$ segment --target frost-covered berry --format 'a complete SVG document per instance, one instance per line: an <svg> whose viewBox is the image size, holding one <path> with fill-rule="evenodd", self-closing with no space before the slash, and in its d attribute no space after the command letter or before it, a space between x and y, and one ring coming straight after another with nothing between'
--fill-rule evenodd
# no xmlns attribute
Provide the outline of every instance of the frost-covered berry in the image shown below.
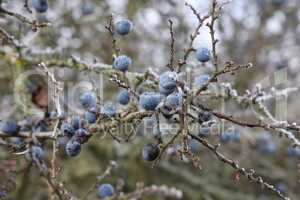
<svg viewBox="0 0 300 200"><path fill-rule="evenodd" d="M201 127L199 130L198 136L204 138L205 137L209 137L210 133L211 132L210 127Z"/></svg>
<svg viewBox="0 0 300 200"><path fill-rule="evenodd" d="M0 123L0 127L1 131L2 132L9 135L15 135L19 132L20 128L17 123L16 121L12 120L6 120L8 121L3 121Z"/></svg>
<svg viewBox="0 0 300 200"><path fill-rule="evenodd" d="M131 58L125 55L121 55L117 57L116 57L113 63L113 66L114 68L123 72L126 72L131 65L132 65L132 61Z"/></svg>
<svg viewBox="0 0 300 200"><path fill-rule="evenodd" d="M197 87L201 87L205 84L207 83L210 78L211 77L207 74L203 74L198 76L195 78L195 84Z"/></svg>
<svg viewBox="0 0 300 200"><path fill-rule="evenodd" d="M288 147L287 150L287 155L291 157L300 157L300 148L296 147L295 148L293 147Z"/></svg>
<svg viewBox="0 0 300 200"><path fill-rule="evenodd" d="M101 113L109 117L115 117L116 115L116 106L115 108L114 104L110 103L107 103L101 107Z"/></svg>
<svg viewBox="0 0 300 200"><path fill-rule="evenodd" d="M48 4L47 0L32 0L32 5L34 9L38 12L42 13L46 12L48 8Z"/></svg>
<svg viewBox="0 0 300 200"><path fill-rule="evenodd" d="M196 59L201 62L206 62L210 60L210 50L206 48L202 47L200 49L199 47L196 51Z"/></svg>
<svg viewBox="0 0 300 200"><path fill-rule="evenodd" d="M234 130L229 130L225 132L220 135L220 141L223 143L227 143L233 141L239 141L240 139L240 133L238 131Z"/></svg>
<svg viewBox="0 0 300 200"><path fill-rule="evenodd" d="M67 143L65 148L66 154L73 157L73 156L77 156L80 153L81 149L81 144L78 142L74 140L69 140Z"/></svg>
<svg viewBox="0 0 300 200"><path fill-rule="evenodd" d="M66 122L63 122L61 125L60 129L62 133L66 136L71 137L75 134L75 130L73 126L70 124Z"/></svg>
<svg viewBox="0 0 300 200"><path fill-rule="evenodd" d="M193 139L189 139L191 140L188 140L188 146L189 148L192 153L197 153L200 149L200 144L197 140Z"/></svg>
<svg viewBox="0 0 300 200"><path fill-rule="evenodd" d="M72 127L76 130L82 127L82 121L80 116L74 116L71 121L71 123Z"/></svg>
<svg viewBox="0 0 300 200"><path fill-rule="evenodd" d="M180 93L175 93L173 94L169 94L171 95L167 96L165 103L165 105L167 108L174 109L181 105L182 99L182 94Z"/></svg>
<svg viewBox="0 0 300 200"><path fill-rule="evenodd" d="M156 108L160 102L161 101L161 97L159 93L151 92L144 92L144 93L140 95L139 102L139 104L143 109L148 110L155 110Z"/></svg>
<svg viewBox="0 0 300 200"><path fill-rule="evenodd" d="M89 108L96 105L97 101L97 97L95 93L90 91L87 91L85 92L81 95L79 100L81 104L84 108Z"/></svg>
<svg viewBox="0 0 300 200"><path fill-rule="evenodd" d="M165 93L171 94L169 93L171 93L176 89L178 77L176 72L172 72L169 71L165 72L161 75L160 74L159 81L160 92L161 90L163 91L164 89Z"/></svg>
<svg viewBox="0 0 300 200"><path fill-rule="evenodd" d="M88 111L86 112L85 113L85 120L89 123L91 124L96 122L97 118L97 115L95 113Z"/></svg>
<svg viewBox="0 0 300 200"><path fill-rule="evenodd" d="M100 198L104 198L109 197L114 195L115 191L114 187L110 184L106 183L104 184L102 184L97 187L97 193Z"/></svg>
<svg viewBox="0 0 300 200"><path fill-rule="evenodd" d="M143 147L142 154L142 158L147 161L154 161L158 156L160 152L160 150L158 146L154 144L150 143L148 144Z"/></svg>
<svg viewBox="0 0 300 200"><path fill-rule="evenodd" d="M125 105L129 103L130 99L130 95L129 91L125 90L121 90L118 94L117 96L117 100L120 104Z"/></svg>
<svg viewBox="0 0 300 200"><path fill-rule="evenodd" d="M133 26L131 21L124 19L122 20L118 20L120 21L116 22L115 27L116 32L120 35L126 35L131 32Z"/></svg>
<svg viewBox="0 0 300 200"><path fill-rule="evenodd" d="M44 158L45 154L44 150L39 146L32 146L30 150L26 153L25 158L26 156L26 159L30 160L34 159L32 160L42 160Z"/></svg>
<svg viewBox="0 0 300 200"><path fill-rule="evenodd" d="M81 11L82 15L90 15L94 13L94 5L90 2L83 2L81 6Z"/></svg>

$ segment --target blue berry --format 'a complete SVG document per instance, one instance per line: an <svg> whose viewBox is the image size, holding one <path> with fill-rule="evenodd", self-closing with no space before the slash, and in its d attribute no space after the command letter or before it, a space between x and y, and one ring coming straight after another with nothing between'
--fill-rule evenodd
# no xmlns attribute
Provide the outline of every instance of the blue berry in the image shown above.
<svg viewBox="0 0 300 200"><path fill-rule="evenodd" d="M8 140L10 144L17 146L19 146L23 143L23 139L22 139L18 137L10 137Z"/></svg>
<svg viewBox="0 0 300 200"><path fill-rule="evenodd" d="M102 106L101 111L101 113L109 117L115 117L116 115L116 107L111 103L106 103L106 104Z"/></svg>
<svg viewBox="0 0 300 200"><path fill-rule="evenodd" d="M201 87L205 84L207 83L210 78L211 77L207 74L201 74L203 75L199 75L199 76L195 78L195 84L197 87Z"/></svg>
<svg viewBox="0 0 300 200"><path fill-rule="evenodd" d="M69 138L64 136L62 137L58 137L57 140L58 147L61 149L65 149L66 145L69 140Z"/></svg>
<svg viewBox="0 0 300 200"><path fill-rule="evenodd" d="M71 123L72 127L76 130L82 127L82 121L80 116L74 116L71 121Z"/></svg>
<svg viewBox="0 0 300 200"><path fill-rule="evenodd" d="M91 124L95 123L97 119L97 115L95 113L88 111L86 112L85 113L85 118L87 122Z"/></svg>
<svg viewBox="0 0 300 200"><path fill-rule="evenodd" d="M125 55L121 55L117 57L116 57L113 63L113 66L114 68L123 72L126 72L131 65L132 65L132 61L131 58Z"/></svg>
<svg viewBox="0 0 300 200"><path fill-rule="evenodd" d="M115 25L115 29L118 34L121 35L126 35L131 32L132 28L132 22L128 20L123 20L125 19L118 21Z"/></svg>
<svg viewBox="0 0 300 200"><path fill-rule="evenodd" d="M287 150L287 155L291 157L300 157L300 148L296 147L295 148L293 147L288 147Z"/></svg>
<svg viewBox="0 0 300 200"><path fill-rule="evenodd" d="M199 47L196 51L196 57L198 61L202 62L206 62L210 60L210 50L206 48L202 47L200 49Z"/></svg>
<svg viewBox="0 0 300 200"><path fill-rule="evenodd" d="M240 133L238 131L234 130L229 130L225 132L220 135L220 140L222 143L226 143L232 141L239 141L240 139Z"/></svg>
<svg viewBox="0 0 300 200"><path fill-rule="evenodd" d="M46 12L48 8L48 4L47 0L32 0L32 5L34 9L38 12L42 13Z"/></svg>
<svg viewBox="0 0 300 200"><path fill-rule="evenodd" d="M200 149L200 145L198 141L194 139L190 139L189 141L188 139L188 146L191 152L193 153L197 153Z"/></svg>
<svg viewBox="0 0 300 200"><path fill-rule="evenodd" d="M198 113L198 119L199 123L203 123L208 121L212 119L212 113L207 111L202 111Z"/></svg>
<svg viewBox="0 0 300 200"><path fill-rule="evenodd" d="M210 133L211 132L210 127L203 127L199 129L199 131L198 136L204 138L205 137L209 137Z"/></svg>
<svg viewBox="0 0 300 200"><path fill-rule="evenodd" d="M97 187L97 191L98 195L100 198L104 198L109 197L114 195L115 191L114 187L110 184L107 183L103 184L102 184Z"/></svg>
<svg viewBox="0 0 300 200"><path fill-rule="evenodd" d="M161 99L161 97L159 93L149 92L144 92L144 93L140 95L139 102L139 104L143 109L148 110L155 110L159 103L160 103Z"/></svg>
<svg viewBox="0 0 300 200"><path fill-rule="evenodd" d="M159 92L163 95L167 96L173 92L173 90L169 90L164 88L160 85L159 86Z"/></svg>
<svg viewBox="0 0 300 200"><path fill-rule="evenodd" d="M164 72L161 76L160 74L159 81L159 87L164 90L170 94L171 93L176 89L178 77L176 72L172 72L168 71L166 72Z"/></svg>
<svg viewBox="0 0 300 200"><path fill-rule="evenodd" d="M276 190L277 190L282 193L285 193L287 191L287 187L285 183L281 182L275 185L277 186L275 186Z"/></svg>
<svg viewBox="0 0 300 200"><path fill-rule="evenodd" d="M272 141L270 141L264 145L262 145L258 146L258 150L261 154L265 155L269 155L274 153L276 150L276 144Z"/></svg>
<svg viewBox="0 0 300 200"><path fill-rule="evenodd" d="M16 122L17 121L12 120L8 120L6 121L2 121L0 124L1 131L6 134L11 135L15 135L19 132L20 128Z"/></svg>
<svg viewBox="0 0 300 200"><path fill-rule="evenodd" d="M97 99L96 94L90 91L87 91L85 92L81 95L79 100L81 104L84 108L89 108L95 106L97 102Z"/></svg>
<svg viewBox="0 0 300 200"><path fill-rule="evenodd" d="M63 122L61 125L60 129L62 133L66 136L71 137L75 134L75 130L73 126L70 124L66 122Z"/></svg>
<svg viewBox="0 0 300 200"><path fill-rule="evenodd" d="M280 6L284 5L284 4L286 0L272 0L272 4L275 6Z"/></svg>
<svg viewBox="0 0 300 200"><path fill-rule="evenodd" d="M25 157L29 160L42 160L44 158L45 154L43 149L39 146L32 146L29 152L26 153Z"/></svg>
<svg viewBox="0 0 300 200"><path fill-rule="evenodd" d="M169 94L171 95L167 96L165 103L165 105L167 108L171 108L174 109L180 106L182 101L182 94L180 93L175 93L173 94Z"/></svg>
<svg viewBox="0 0 300 200"><path fill-rule="evenodd" d="M83 128L81 128L76 131L73 139L81 144L82 144L88 141L88 140L90 136L89 132L85 129Z"/></svg>
<svg viewBox="0 0 300 200"><path fill-rule="evenodd" d="M94 5L90 2L83 2L81 6L81 13L84 15L90 15L94 13Z"/></svg>
<svg viewBox="0 0 300 200"><path fill-rule="evenodd" d="M160 150L158 146L154 144L150 143L148 144L143 147L142 154L142 158L147 161L153 161L159 156Z"/></svg>
<svg viewBox="0 0 300 200"><path fill-rule="evenodd" d="M119 92L117 96L117 100L120 104L125 105L129 103L130 99L130 95L129 91L125 90L123 90Z"/></svg>
<svg viewBox="0 0 300 200"><path fill-rule="evenodd" d="M80 143L76 141L71 139L71 140L68 141L65 148L66 154L73 157L78 155L80 153L81 149L81 145Z"/></svg>

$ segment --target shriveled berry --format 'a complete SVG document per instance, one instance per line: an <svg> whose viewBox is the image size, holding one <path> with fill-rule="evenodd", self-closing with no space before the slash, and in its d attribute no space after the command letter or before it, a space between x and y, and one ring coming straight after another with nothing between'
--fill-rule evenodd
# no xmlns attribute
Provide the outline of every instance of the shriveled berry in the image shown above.
<svg viewBox="0 0 300 200"><path fill-rule="evenodd" d="M153 161L159 156L160 150L158 146L154 144L150 143L148 144L143 147L142 156L144 160L149 161Z"/></svg>

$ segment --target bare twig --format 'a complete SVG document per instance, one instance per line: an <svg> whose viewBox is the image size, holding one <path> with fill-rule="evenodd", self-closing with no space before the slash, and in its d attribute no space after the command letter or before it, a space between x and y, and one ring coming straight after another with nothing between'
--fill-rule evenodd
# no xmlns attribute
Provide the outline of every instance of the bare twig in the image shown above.
<svg viewBox="0 0 300 200"><path fill-rule="evenodd" d="M173 28L173 21L170 19L168 20L169 24L169 28L171 40L170 47L170 59L168 64L167 65L167 66L172 72L174 69L174 58L175 54L174 56L175 50L175 38Z"/></svg>

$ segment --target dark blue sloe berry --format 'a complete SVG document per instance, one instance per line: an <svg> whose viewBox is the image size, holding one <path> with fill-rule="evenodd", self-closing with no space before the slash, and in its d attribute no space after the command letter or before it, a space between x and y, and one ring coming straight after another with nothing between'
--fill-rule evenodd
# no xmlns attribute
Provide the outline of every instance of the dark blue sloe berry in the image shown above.
<svg viewBox="0 0 300 200"><path fill-rule="evenodd" d="M104 184L102 184L97 187L97 193L100 198L104 198L109 197L114 195L115 191L114 187L110 184L106 183Z"/></svg>
<svg viewBox="0 0 300 200"><path fill-rule="evenodd" d="M176 93L168 95L166 99L165 104L166 107L171 109L175 109L181 105L182 101L182 94L180 93Z"/></svg>
<svg viewBox="0 0 300 200"><path fill-rule="evenodd" d="M70 137L71 137L75 134L75 130L73 126L70 124L66 122L63 122L61 125L60 129L63 134L64 135Z"/></svg>
<svg viewBox="0 0 300 200"><path fill-rule="evenodd" d="M170 94L171 93L176 89L178 77L176 72L172 72L169 71L165 72L161 75L160 75L159 79L159 83L160 91L163 92Z"/></svg>
<svg viewBox="0 0 300 200"><path fill-rule="evenodd" d="M81 6L81 11L82 15L90 15L94 13L94 5L90 2L86 2L86 1L82 3Z"/></svg>
<svg viewBox="0 0 300 200"><path fill-rule="evenodd" d="M133 26L131 21L130 21L126 19L122 19L122 20L117 21L115 25L115 29L118 34L123 36L129 34L131 31Z"/></svg>
<svg viewBox="0 0 300 200"><path fill-rule="evenodd" d="M203 123L208 121L212 119L212 113L207 111L200 111L198 114L198 119L199 123Z"/></svg>
<svg viewBox="0 0 300 200"><path fill-rule="evenodd" d="M79 128L81 129L76 130L75 134L73 138L75 140L81 144L85 143L86 142L87 142L90 136L89 132L85 129L83 128Z"/></svg>
<svg viewBox="0 0 300 200"><path fill-rule="evenodd" d="M32 0L32 5L35 10L40 13L43 13L47 11L48 9L48 4L47 0Z"/></svg>
<svg viewBox="0 0 300 200"><path fill-rule="evenodd" d="M107 103L101 107L101 113L107 116L108 117L115 117L116 115L116 106L115 108L114 104L110 103Z"/></svg>
<svg viewBox="0 0 300 200"><path fill-rule="evenodd" d="M0 124L1 132L2 132L9 135L15 135L19 132L20 128L17 123L16 121L12 120L8 120L6 121L2 121Z"/></svg>
<svg viewBox="0 0 300 200"><path fill-rule="evenodd" d="M132 62L131 58L125 55L121 55L117 57L116 57L113 63L113 66L114 68L123 72L126 72L132 64Z"/></svg>
<svg viewBox="0 0 300 200"><path fill-rule="evenodd" d="M71 140L68 141L65 148L66 153L68 156L72 156L72 157L76 156L80 153L81 149L81 145L80 143L76 141L71 139Z"/></svg>
<svg viewBox="0 0 300 200"><path fill-rule="evenodd" d="M207 83L210 78L211 77L207 74L201 74L203 75L199 75L199 76L195 78L195 84L197 87L201 87L205 84Z"/></svg>
<svg viewBox="0 0 300 200"><path fill-rule="evenodd" d="M210 50L206 48L202 47L200 49L199 47L196 51L196 59L199 61L204 63L205 62L209 61L210 59Z"/></svg>
<svg viewBox="0 0 300 200"><path fill-rule="evenodd" d="M200 144L197 140L193 139L189 139L191 140L188 140L188 146L189 148L192 153L197 153L200 149Z"/></svg>
<svg viewBox="0 0 300 200"><path fill-rule="evenodd" d="M198 136L204 138L205 137L209 137L211 131L210 127L201 127L199 130Z"/></svg>
<svg viewBox="0 0 300 200"><path fill-rule="evenodd" d="M30 150L26 153L25 157L29 160L42 160L44 158L45 154L44 150L39 146L32 146Z"/></svg>
<svg viewBox="0 0 300 200"><path fill-rule="evenodd" d="M71 120L71 124L74 129L76 130L82 127L82 121L80 116L74 116Z"/></svg>
<svg viewBox="0 0 300 200"><path fill-rule="evenodd" d="M129 103L130 99L130 95L129 91L125 90L121 90L118 94L117 96L117 100L120 104L125 105L127 105Z"/></svg>
<svg viewBox="0 0 300 200"><path fill-rule="evenodd" d="M153 161L159 156L160 150L158 146L154 144L150 143L148 144L143 147L142 154L142 158L147 161Z"/></svg>
<svg viewBox="0 0 300 200"><path fill-rule="evenodd" d="M148 110L155 110L159 103L160 103L161 99L161 95L159 93L151 92L144 92L144 93L140 95L139 104L143 109Z"/></svg>
<svg viewBox="0 0 300 200"><path fill-rule="evenodd" d="M96 122L97 118L97 115L95 113L88 111L86 112L85 113L85 119L88 123L92 124Z"/></svg>
<svg viewBox="0 0 300 200"><path fill-rule="evenodd" d="M95 93L91 91L87 91L85 92L81 95L79 100L81 104L84 108L89 108L95 106L96 106L97 101L97 97Z"/></svg>

